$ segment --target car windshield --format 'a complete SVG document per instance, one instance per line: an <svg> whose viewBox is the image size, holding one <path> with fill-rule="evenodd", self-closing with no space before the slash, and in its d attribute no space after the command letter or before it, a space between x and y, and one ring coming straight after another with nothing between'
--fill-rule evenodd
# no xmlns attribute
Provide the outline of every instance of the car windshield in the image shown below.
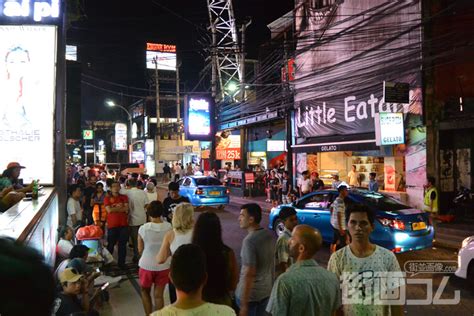
<svg viewBox="0 0 474 316"><path fill-rule="evenodd" d="M378 193L372 192L359 192L365 202L369 207L374 208L378 210L384 211L393 212L404 209L409 209L410 207L402 204L398 201L392 198Z"/></svg>
<svg viewBox="0 0 474 316"><path fill-rule="evenodd" d="M211 177L205 177L203 178L195 178L196 184L197 185L205 185L203 186L210 185L222 185L222 184L218 179Z"/></svg>

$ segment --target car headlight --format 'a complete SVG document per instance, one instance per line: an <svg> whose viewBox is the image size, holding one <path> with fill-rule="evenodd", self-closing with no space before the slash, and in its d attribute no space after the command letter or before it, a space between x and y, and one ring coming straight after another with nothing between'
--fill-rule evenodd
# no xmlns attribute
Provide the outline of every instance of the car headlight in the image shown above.
<svg viewBox="0 0 474 316"><path fill-rule="evenodd" d="M470 236L470 237L465 238L462 243L462 248L464 248L469 244L473 242L474 242L474 236Z"/></svg>

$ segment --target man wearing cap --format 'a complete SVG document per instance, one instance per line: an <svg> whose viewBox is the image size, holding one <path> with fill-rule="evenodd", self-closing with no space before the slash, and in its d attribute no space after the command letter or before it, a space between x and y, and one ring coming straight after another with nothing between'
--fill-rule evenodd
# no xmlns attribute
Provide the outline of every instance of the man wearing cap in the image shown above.
<svg viewBox="0 0 474 316"><path fill-rule="evenodd" d="M19 182L19 178L21 170L26 167L20 165L18 162L10 162L0 178L0 191L6 188L11 187L17 192L21 192L25 193L27 192L31 192L33 188L33 183L25 187Z"/></svg>
<svg viewBox="0 0 474 316"><path fill-rule="evenodd" d="M83 276L75 268L68 268L59 274L59 279L62 289L57 298L54 305L54 311L56 316L80 314L85 313L88 315L92 315L97 314L91 310L89 294L87 294L88 286L87 282ZM78 295L82 296L81 300L79 300ZM98 292L100 288L95 291Z"/></svg>
<svg viewBox="0 0 474 316"><path fill-rule="evenodd" d="M292 207L288 206L283 206L280 211L279 216L284 225L284 231L279 237L276 244L275 251L275 265L276 263L275 271L277 276L285 272L292 263L292 261L289 255L289 247L288 243L292 235L293 228L298 224L297 214L296 210Z"/></svg>

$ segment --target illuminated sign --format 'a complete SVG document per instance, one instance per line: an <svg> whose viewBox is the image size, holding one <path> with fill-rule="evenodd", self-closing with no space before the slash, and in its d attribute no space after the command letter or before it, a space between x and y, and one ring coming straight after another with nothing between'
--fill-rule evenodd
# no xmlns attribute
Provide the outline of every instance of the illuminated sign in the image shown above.
<svg viewBox="0 0 474 316"><path fill-rule="evenodd" d="M93 130L83 130L83 139L86 140L90 140L94 139L94 134Z"/></svg>
<svg viewBox="0 0 474 316"><path fill-rule="evenodd" d="M152 139L146 139L145 146L145 152L147 156L153 156L154 154L155 149L154 140Z"/></svg>
<svg viewBox="0 0 474 316"><path fill-rule="evenodd" d="M66 60L75 61L77 61L77 46L71 45L66 45Z"/></svg>
<svg viewBox="0 0 474 316"><path fill-rule="evenodd" d="M52 18L59 18L60 14L60 0L40 1L20 0L7 0L5 1L0 1L1 4L0 9L0 14L7 17L22 18L30 18L32 17L34 21L39 22L43 21L43 19Z"/></svg>
<svg viewBox="0 0 474 316"><path fill-rule="evenodd" d="M159 70L165 70L176 71L176 46L174 45L153 43L147 43L146 56L146 65L147 69L155 69L156 64Z"/></svg>
<svg viewBox="0 0 474 316"><path fill-rule="evenodd" d="M216 146L216 160L241 160L241 140L240 135L230 135L225 137L224 133L221 133Z"/></svg>
<svg viewBox="0 0 474 316"><path fill-rule="evenodd" d="M287 151L286 148L286 141L282 140L267 140L267 151L270 152L280 152Z"/></svg>
<svg viewBox="0 0 474 316"><path fill-rule="evenodd" d="M185 131L186 135L189 140L211 140L213 136L213 107L214 105L212 97L208 96L190 96L186 98L185 107Z"/></svg>
<svg viewBox="0 0 474 316"><path fill-rule="evenodd" d="M115 126L115 150L127 150L127 125L123 123L116 123Z"/></svg>
<svg viewBox="0 0 474 316"><path fill-rule="evenodd" d="M21 176L25 183L29 183L34 179L39 179L44 184L53 184L54 149L54 123L56 72L56 63L57 27L38 25L32 26L25 25L17 26L1 25L0 30L0 145L2 154L0 158L0 166L4 167L11 161L17 161L28 168L22 170Z"/></svg>
<svg viewBox="0 0 474 316"><path fill-rule="evenodd" d="M404 120L403 113L379 113L376 117L376 135L377 145L388 145L405 144L405 137Z"/></svg>

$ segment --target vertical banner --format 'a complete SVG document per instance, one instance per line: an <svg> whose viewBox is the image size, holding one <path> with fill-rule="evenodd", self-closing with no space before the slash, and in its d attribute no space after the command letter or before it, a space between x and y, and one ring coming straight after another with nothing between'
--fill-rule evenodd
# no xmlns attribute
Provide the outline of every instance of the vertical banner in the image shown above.
<svg viewBox="0 0 474 316"><path fill-rule="evenodd" d="M1 25L0 30L0 145L1 150L0 165L1 171L11 161L18 161L27 168L22 171L21 176L27 184L36 178L45 184L53 184L54 150L54 116L56 77L56 37L57 31L55 26L30 25L14 26Z"/></svg>
<svg viewBox="0 0 474 316"><path fill-rule="evenodd" d="M115 126L115 150L127 150L127 125L123 123L116 123Z"/></svg>

